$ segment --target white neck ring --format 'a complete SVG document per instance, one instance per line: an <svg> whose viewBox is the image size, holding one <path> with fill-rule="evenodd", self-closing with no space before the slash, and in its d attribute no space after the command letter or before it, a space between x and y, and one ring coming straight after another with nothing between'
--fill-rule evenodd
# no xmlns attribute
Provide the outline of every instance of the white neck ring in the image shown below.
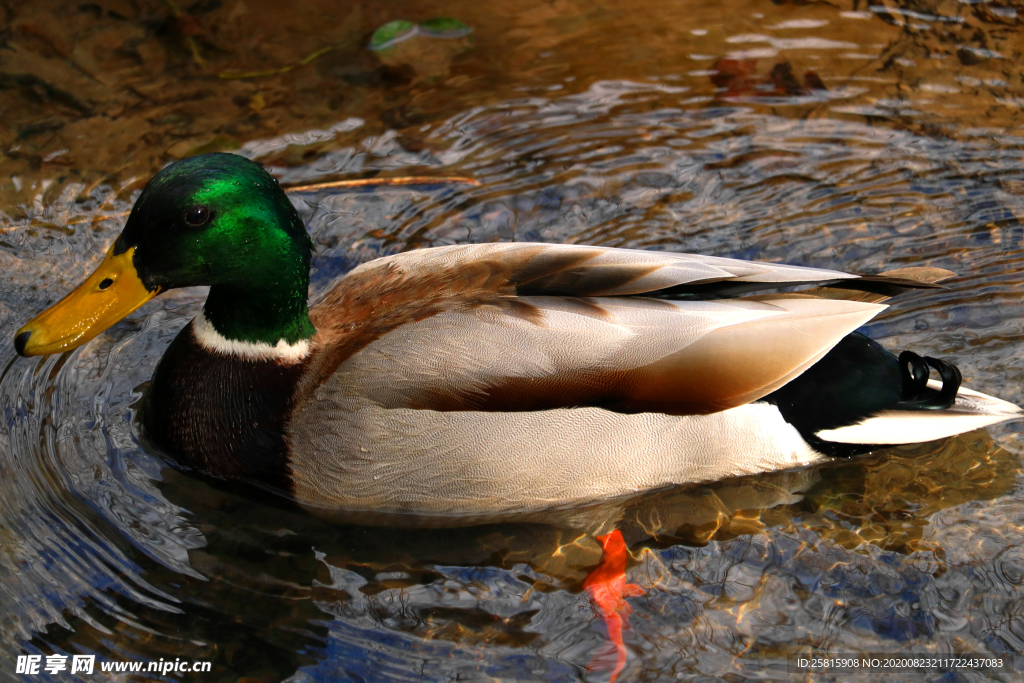
<svg viewBox="0 0 1024 683"><path fill-rule="evenodd" d="M218 354L238 357L249 360L273 360L289 363L296 363L307 357L310 351L309 340L301 340L293 344L287 343L283 338L274 345L264 342L253 342L228 339L218 332L201 311L192 321L192 329L197 342L207 350Z"/></svg>

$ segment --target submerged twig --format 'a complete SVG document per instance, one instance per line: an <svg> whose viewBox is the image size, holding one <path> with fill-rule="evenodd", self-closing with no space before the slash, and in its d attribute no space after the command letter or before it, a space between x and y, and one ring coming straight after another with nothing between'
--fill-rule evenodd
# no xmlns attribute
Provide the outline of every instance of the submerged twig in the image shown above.
<svg viewBox="0 0 1024 683"><path fill-rule="evenodd" d="M323 55L342 48L342 45L337 44L318 49L304 58L297 63L269 70L237 73L221 72L217 74L220 79L245 79L262 77L286 73L300 67L308 64Z"/></svg>
<svg viewBox="0 0 1024 683"><path fill-rule="evenodd" d="M472 178L460 177L443 177L413 176L411 177L379 178L353 179L294 186L285 186L281 188L287 193L309 192L323 189L338 188L355 188L442 184L462 184L472 186L479 186L480 182ZM66 225L72 225L89 222L95 222L128 216L130 211L98 216L84 217L80 219L67 221Z"/></svg>
<svg viewBox="0 0 1024 683"><path fill-rule="evenodd" d="M312 191L329 188L354 188L384 186L399 186L437 184L463 184L473 186L479 186L480 182L472 178L458 177L417 177L378 178L343 180L296 186L285 186L283 191L291 193Z"/></svg>

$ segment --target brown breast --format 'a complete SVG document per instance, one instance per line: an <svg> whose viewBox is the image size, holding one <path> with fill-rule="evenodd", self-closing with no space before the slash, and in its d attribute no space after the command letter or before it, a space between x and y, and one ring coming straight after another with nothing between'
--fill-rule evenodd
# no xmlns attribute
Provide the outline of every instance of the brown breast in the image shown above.
<svg viewBox="0 0 1024 683"><path fill-rule="evenodd" d="M154 444L179 463L220 477L258 482L289 493L290 473L283 435L285 421L293 406L296 385L309 360L288 364L272 360L249 360L210 352L199 344L189 324L180 332L163 356L153 376L142 416L145 432Z"/></svg>

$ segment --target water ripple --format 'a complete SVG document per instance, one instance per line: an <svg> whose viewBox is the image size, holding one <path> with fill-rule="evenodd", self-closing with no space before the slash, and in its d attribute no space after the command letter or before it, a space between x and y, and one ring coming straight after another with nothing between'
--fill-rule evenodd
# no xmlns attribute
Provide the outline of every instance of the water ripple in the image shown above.
<svg viewBox="0 0 1024 683"><path fill-rule="evenodd" d="M454 676L579 681L606 636L579 583L601 554L592 534L619 527L632 550L627 577L648 591L633 604L627 677L785 676L785 654L819 647L837 652L1019 651L1024 511L1018 492L1020 438L1011 426L801 471L678 489L553 516L533 524L457 530L380 530L369 519L330 525L166 467L139 438L134 407L160 354L203 299L199 289L162 297L71 355L10 361L0 378L0 626L5 658L24 652L94 652L105 658L153 660L187 652L215 661L215 680L234 680L239 672L269 680L450 680ZM1024 141L1013 135L948 138L842 120L787 118L738 101L696 101L691 88L654 83L603 81L576 95L516 98L470 109L431 128L425 149L410 152L395 133L368 137L358 145L333 150L306 166L274 169L289 183L348 173L420 168L477 178L481 186L294 195L316 245L312 290L319 294L338 276L370 258L415 247L499 240L539 240L687 251L869 272L915 265L943 266L961 274L944 291L905 296L867 329L891 347L955 358L970 384L1012 400L1024 386L1020 260L1024 244ZM0 305L0 351L9 357L12 330L83 276L119 228L115 220L66 224L129 206L132 190L97 187L86 203L33 202L0 254L10 285ZM270 150L290 144L284 139L260 142Z"/></svg>

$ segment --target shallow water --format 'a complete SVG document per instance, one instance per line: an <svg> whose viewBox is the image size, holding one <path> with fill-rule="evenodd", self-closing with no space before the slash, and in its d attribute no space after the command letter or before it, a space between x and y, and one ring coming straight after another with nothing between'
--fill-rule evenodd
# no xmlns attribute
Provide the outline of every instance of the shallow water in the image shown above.
<svg viewBox="0 0 1024 683"><path fill-rule="evenodd" d="M523 523L455 529L382 529L369 517L343 524L311 518L170 468L140 440L134 408L163 349L202 304L203 290L169 292L74 353L43 359L14 358L12 331L85 277L116 234L142 182L165 162L197 150L229 148L266 163L288 186L372 175L466 176L480 182L474 187L433 184L371 191L313 190L291 194L316 242L312 294L364 260L414 247L498 240L570 242L697 252L865 272L928 264L960 273L943 291L904 295L865 329L888 347L953 359L970 387L1019 403L1024 377L1022 262L1024 163L1017 12L1010 4L930 2L878 5L588 3L560 0L509 9L490 3L354 3L344 10L311 2L289 17L255 3L199 3L174 21L165 3L34 4L7 16L12 56L0 52L0 142L0 221L0 679L39 680L13 673L16 654L91 654L114 661L210 660L213 672L158 680L608 680L607 666L587 671L607 634L581 585L602 554L593 535L620 528L631 551L626 577L647 592L631 599L624 680L792 678L786 655L809 652L1017 653L1024 650L1024 502L1020 421L931 444L884 451L815 468L665 491ZM383 56L367 50L372 30L388 20L455 16L474 30L467 38L411 38ZM338 49L285 73L230 81L216 76L291 66L325 44ZM946 679L1015 678L963 671ZM940 675L909 672L899 675L931 681Z"/></svg>

